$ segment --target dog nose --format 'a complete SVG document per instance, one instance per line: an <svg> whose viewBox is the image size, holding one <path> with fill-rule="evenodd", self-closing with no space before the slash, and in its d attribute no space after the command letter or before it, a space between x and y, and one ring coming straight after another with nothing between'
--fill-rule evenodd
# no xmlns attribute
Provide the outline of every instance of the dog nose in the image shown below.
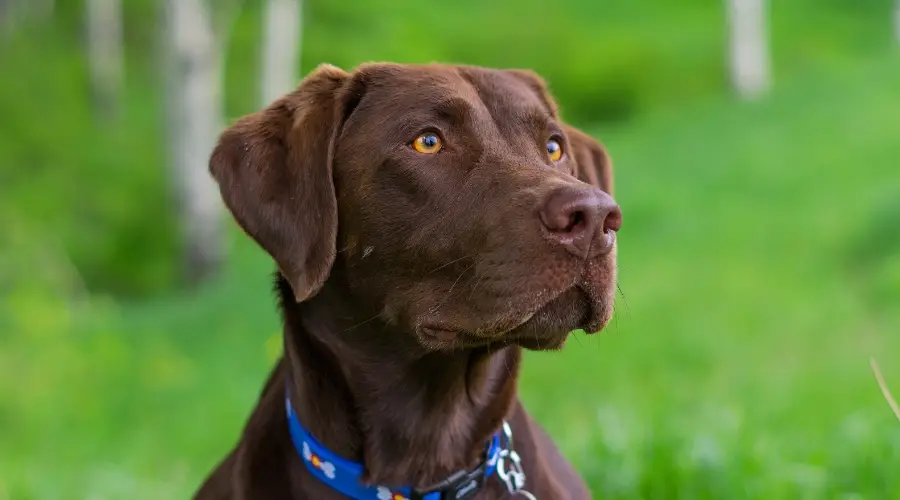
<svg viewBox="0 0 900 500"><path fill-rule="evenodd" d="M615 232L620 229L622 221L621 210L615 201L606 193L590 186L566 186L552 190L541 207L539 214L542 223L550 240L563 247L572 254L582 258L591 258L610 252L615 241Z"/></svg>

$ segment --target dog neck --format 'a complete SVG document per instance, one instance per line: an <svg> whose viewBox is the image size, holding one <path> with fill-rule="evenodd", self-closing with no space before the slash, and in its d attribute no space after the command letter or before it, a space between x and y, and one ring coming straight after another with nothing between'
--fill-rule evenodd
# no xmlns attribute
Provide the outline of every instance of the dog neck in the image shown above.
<svg viewBox="0 0 900 500"><path fill-rule="evenodd" d="M508 416L514 401L521 350L514 346L477 348L444 353L425 351L410 332L399 331L356 306L347 290L332 277L314 298L299 304L295 302L289 285L280 277L277 283L284 316L285 360L291 401L301 423L320 443L341 456L365 464L365 481L390 486L410 485L424 488L459 470L474 467L484 456L486 442Z"/></svg>

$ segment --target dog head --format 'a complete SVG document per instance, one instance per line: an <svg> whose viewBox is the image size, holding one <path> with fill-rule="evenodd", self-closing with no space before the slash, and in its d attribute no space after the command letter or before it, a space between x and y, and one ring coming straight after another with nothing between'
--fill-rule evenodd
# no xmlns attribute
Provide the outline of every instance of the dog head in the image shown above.
<svg viewBox="0 0 900 500"><path fill-rule="evenodd" d="M616 275L615 236L621 224L621 212L612 198L612 166L604 148L590 136L562 122L543 81L532 72L463 66L366 64L349 73L327 64L315 69L295 90L258 113L241 118L222 134L209 167L235 220L274 260L300 302L316 294L339 266L342 285L354 298L372 306L383 320L413 334L424 347L438 350L497 343L515 343L533 349L560 347L571 330L600 331L612 315Z"/></svg>

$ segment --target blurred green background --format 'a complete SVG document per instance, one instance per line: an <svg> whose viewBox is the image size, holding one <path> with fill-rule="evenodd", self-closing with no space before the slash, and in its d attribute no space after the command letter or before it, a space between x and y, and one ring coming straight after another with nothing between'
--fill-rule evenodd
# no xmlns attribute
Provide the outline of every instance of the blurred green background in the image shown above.
<svg viewBox="0 0 900 500"><path fill-rule="evenodd" d="M626 217L619 239L620 285L616 318L601 336L579 336L560 354L528 354L521 387L524 401L586 478L598 499L900 499L900 426L881 394L868 363L875 355L890 384L900 391L900 50L891 29L892 0L775 0L768 15L773 81L770 93L757 100L740 100L730 88L725 2L706 0L455 1L451 2L306 0L303 9L301 75L323 61L349 69L363 61L448 62L534 69L546 78L567 119L605 142L615 162L616 194ZM280 347L279 324L270 290L271 262L228 220L228 257L221 271L195 287L180 280L178 231L167 164L161 0L124 0L125 82L117 118L101 119L93 109L84 44L84 2L57 0L49 14L33 15L25 8L4 23L0 38L0 499L186 499L237 438ZM223 81L226 121L257 109L262 1L243 0L228 28Z"/></svg>

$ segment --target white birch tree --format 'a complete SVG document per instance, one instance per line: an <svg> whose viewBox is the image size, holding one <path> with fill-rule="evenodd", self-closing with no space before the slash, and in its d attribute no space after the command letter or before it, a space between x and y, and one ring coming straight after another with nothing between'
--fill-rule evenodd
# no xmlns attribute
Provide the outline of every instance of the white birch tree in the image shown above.
<svg viewBox="0 0 900 500"><path fill-rule="evenodd" d="M0 36L4 40L12 36L15 27L14 18L14 0L0 0Z"/></svg>
<svg viewBox="0 0 900 500"><path fill-rule="evenodd" d="M56 3L55 0L33 0L30 2L22 2L25 3L30 3L30 6L38 18L45 20L51 18L55 12Z"/></svg>
<svg viewBox="0 0 900 500"><path fill-rule="evenodd" d="M13 36L19 24L24 21L36 20L41 21L45 21L49 19L54 15L56 4L55 0L0 0L0 37L9 38Z"/></svg>
<svg viewBox="0 0 900 500"><path fill-rule="evenodd" d="M261 106L266 106L279 97L293 89L297 83L297 69L301 46L302 24L302 0L265 0L262 34L263 38L261 58L260 102Z"/></svg>
<svg viewBox="0 0 900 500"><path fill-rule="evenodd" d="M117 114L123 79L123 17L121 0L86 0L86 32L91 90L95 108L102 117L108 118Z"/></svg>
<svg viewBox="0 0 900 500"><path fill-rule="evenodd" d="M900 0L895 0L893 11L893 27L894 39L896 43L900 44Z"/></svg>
<svg viewBox="0 0 900 500"><path fill-rule="evenodd" d="M218 189L208 171L208 160L223 125L223 55L228 26L221 26L217 36L212 10L203 0L165 0L166 52L166 112L171 174L181 232L183 276L188 283L197 283L216 271L224 258L223 213ZM222 9L221 2L216 2L216 7Z"/></svg>
<svg viewBox="0 0 900 500"><path fill-rule="evenodd" d="M754 99L766 93L770 86L770 59L768 43L766 0L729 0L727 9L729 29L729 62L732 82L738 94L745 99Z"/></svg>

